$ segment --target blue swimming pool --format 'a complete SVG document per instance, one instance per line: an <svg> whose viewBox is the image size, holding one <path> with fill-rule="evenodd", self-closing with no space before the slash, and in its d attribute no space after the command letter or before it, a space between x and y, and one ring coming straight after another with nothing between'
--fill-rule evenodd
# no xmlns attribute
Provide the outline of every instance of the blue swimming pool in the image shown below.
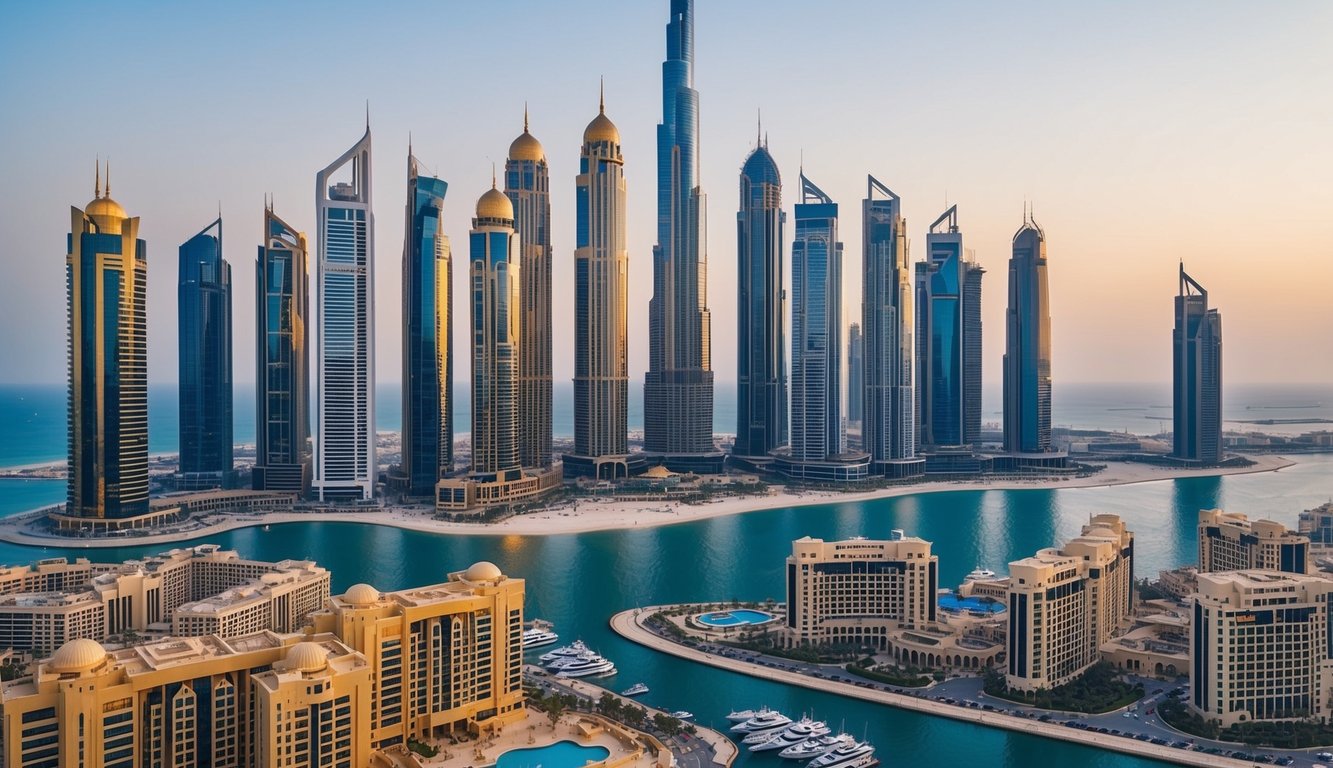
<svg viewBox="0 0 1333 768"><path fill-rule="evenodd" d="M589 762L599 762L606 759L611 752L604 746L583 746L571 741L566 740L542 747L517 749L508 751L500 755L494 768L580 768Z"/></svg>
<svg viewBox="0 0 1333 768"><path fill-rule="evenodd" d="M938 604L941 609L953 611L970 611L986 613L998 613L1005 610L1005 605L1001 602L990 598L974 596L965 598L951 592L938 595Z"/></svg>
<svg viewBox="0 0 1333 768"><path fill-rule="evenodd" d="M734 610L700 614L694 617L697 622L705 626L719 628L743 626L756 626L775 621L777 617L766 612L748 609L738 609Z"/></svg>

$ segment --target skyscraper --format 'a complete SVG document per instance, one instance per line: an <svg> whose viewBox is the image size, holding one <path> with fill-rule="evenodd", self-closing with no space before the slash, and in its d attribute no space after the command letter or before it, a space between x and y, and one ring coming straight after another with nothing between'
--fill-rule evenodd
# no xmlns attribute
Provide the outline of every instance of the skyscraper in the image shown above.
<svg viewBox="0 0 1333 768"><path fill-rule="evenodd" d="M419 174L419 165L409 146L402 277L403 283L403 342L402 460L397 481L405 494L415 497L433 497L437 481L453 469L451 255L448 237L442 232L441 218L447 183L438 178Z"/></svg>
<svg viewBox="0 0 1333 768"><path fill-rule="evenodd" d="M626 233L626 188L618 128L605 116L603 99L598 113L585 130L576 187L575 312L574 324L575 344L575 454L564 458L565 470L568 474L608 478L625 477L629 470L627 434L627 320L628 260Z"/></svg>
<svg viewBox="0 0 1333 768"><path fill-rule="evenodd" d="M957 222L957 206L952 206L931 224L927 238L928 261L916 263L917 325L917 365L919 444L932 447L961 446L973 444L980 435L981 386L981 321L980 304L982 268L965 255Z"/></svg>
<svg viewBox="0 0 1333 768"><path fill-rule="evenodd" d="M180 484L189 487L231 487L234 483L233 460L233 408L231 267L222 256L222 219L216 220L179 247L178 300Z"/></svg>
<svg viewBox="0 0 1333 768"><path fill-rule="evenodd" d="M1221 316L1218 310L1208 308L1208 292L1184 270L1182 262L1179 271L1179 292L1175 300L1175 323L1173 335L1173 455L1178 459L1206 464L1218 463L1222 458L1222 341Z"/></svg>
<svg viewBox="0 0 1333 768"><path fill-rule="evenodd" d="M519 448L521 463L528 468L550 466L552 459L552 327L550 199L548 166L542 145L529 131L526 108L523 133L511 143L505 169L505 191L514 207L514 228L518 235L521 302L518 311L521 320L518 359Z"/></svg>
<svg viewBox="0 0 1333 768"><path fill-rule="evenodd" d="M310 488L311 464L307 448L309 435L308 254L306 238L274 213L271 206L265 205L264 243L259 246L256 264L256 391L257 401L256 462L252 472L252 485L255 490L282 491L305 493Z"/></svg>
<svg viewBox="0 0 1333 768"><path fill-rule="evenodd" d="M138 235L140 219L128 217L124 209L110 197L109 171L104 195L98 171L94 198L83 211L71 206L71 228L66 256L67 304L69 340L68 474L67 515L97 518L123 518L148 513L148 445L146 367L146 244Z"/></svg>
<svg viewBox="0 0 1333 768"><path fill-rule="evenodd" d="M493 187L479 198L469 237L469 268L472 376L472 473L479 475L520 476L518 391L519 348L521 336L519 250L521 244L514 230L514 209L509 197Z"/></svg>
<svg viewBox="0 0 1333 768"><path fill-rule="evenodd" d="M849 425L854 424L859 426L863 419L864 385L864 340L860 323L854 322L848 326L847 364L847 420Z"/></svg>
<svg viewBox="0 0 1333 768"><path fill-rule="evenodd" d="M371 135L368 123L363 137L333 163L318 173L316 181L316 216L318 229L317 294L319 309L317 324L317 424L314 491L319 501L372 499L377 478L374 408L374 224L371 200ZM350 179L334 182L334 174L350 167Z"/></svg>
<svg viewBox="0 0 1333 768"><path fill-rule="evenodd" d="M922 463L915 459L916 425L914 397L915 380L913 292L906 224L901 212L901 198L872 176L867 179L867 196L863 202L863 276L862 329L864 336L863 386L855 396L863 398L862 438L863 448L870 456L872 473L900 477L920 473Z"/></svg>
<svg viewBox="0 0 1333 768"><path fill-rule="evenodd" d="M670 0L670 19L666 29L667 57L663 64L663 121L657 126L657 163L658 237L653 252L653 296L649 306L650 352L644 392L644 439L646 452L660 455L666 464L684 470L720 471L723 457L713 444L713 377L710 348L711 320L706 301L705 199L699 185L699 96L693 85L694 47L693 3L689 0Z"/></svg>
<svg viewBox="0 0 1333 768"><path fill-rule="evenodd" d="M1048 452L1051 448L1051 333L1048 292L1047 262L1044 232L1026 212L1023 225L1014 236L1008 275L1008 306L1006 324L1006 352L1003 358L1004 413L1004 450L1014 453Z"/></svg>
<svg viewBox="0 0 1333 768"><path fill-rule="evenodd" d="M788 408L786 357L786 297L784 285L785 212L782 208L780 173L761 135L739 174L740 201L737 217L738 290L737 363L738 382L736 438L732 453L739 457L764 457L787 442Z"/></svg>

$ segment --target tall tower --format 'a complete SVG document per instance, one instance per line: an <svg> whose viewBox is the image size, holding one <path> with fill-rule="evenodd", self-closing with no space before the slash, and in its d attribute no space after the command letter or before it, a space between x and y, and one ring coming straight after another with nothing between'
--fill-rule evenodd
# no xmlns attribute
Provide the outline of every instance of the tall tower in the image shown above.
<svg viewBox="0 0 1333 768"><path fill-rule="evenodd" d="M761 135L739 174L740 199L737 220L738 287L737 364L738 381L736 438L732 454L741 457L762 458L787 443L788 407L786 356L786 295L784 286L786 213L782 210L780 173Z"/></svg>
<svg viewBox="0 0 1333 768"><path fill-rule="evenodd" d="M526 108L523 133L511 143L505 169L505 191L514 206L514 228L518 235L521 302L517 311L521 320L518 359L519 446L521 464L527 467L545 467L552 463L552 354L551 271L552 263L549 171L542 144L529 132Z"/></svg>
<svg viewBox="0 0 1333 768"><path fill-rule="evenodd" d="M792 251L792 277L793 311L792 319L791 428L790 454L794 461L822 461L845 451L841 404L841 328L841 265L843 245L837 239L838 205L801 173L802 203L795 205L795 238Z"/></svg>
<svg viewBox="0 0 1333 768"><path fill-rule="evenodd" d="M266 205L264 219L264 243L259 246L256 264L256 339L257 403L256 462L252 472L252 487L257 490L307 493L311 479L311 463L307 447L309 435L309 304L308 251L306 237L276 215L271 206Z"/></svg>
<svg viewBox="0 0 1333 768"><path fill-rule="evenodd" d="M861 323L853 322L848 326L846 412L848 424L855 424L859 426L863 419L864 383L864 340Z"/></svg>
<svg viewBox="0 0 1333 768"><path fill-rule="evenodd" d="M148 442L146 370L146 243L138 237L139 217L130 217L110 196L109 168L105 192L101 188L99 168L94 198L83 211L71 206L71 225L66 262L67 289L69 406L68 411L68 474L67 515L94 518L123 518L148 513Z"/></svg>
<svg viewBox="0 0 1333 768"><path fill-rule="evenodd" d="M653 251L653 296L649 306L650 352L644 392L644 450L661 456L666 465L684 470L720 471L723 457L713 444L713 376L710 350L711 318L706 303L706 224L705 199L699 185L699 96L693 85L694 47L694 10L692 0L670 0L670 19L666 29L667 57L663 64L663 121L657 126L658 172L658 239Z"/></svg>
<svg viewBox="0 0 1333 768"><path fill-rule="evenodd" d="M625 477L629 471L627 433L627 303L628 257L626 239L626 189L619 131L604 113L604 98L598 114L585 129L576 186L575 313L574 325L575 343L575 454L564 457L565 474L610 478Z"/></svg>
<svg viewBox="0 0 1333 768"><path fill-rule="evenodd" d="M518 390L519 352L521 336L519 238L514 229L514 207L507 196L493 187L478 199L472 230L469 234L472 360L472 472L479 475L517 477L520 469Z"/></svg>
<svg viewBox="0 0 1333 768"><path fill-rule="evenodd" d="M402 452L399 481L405 494L415 497L433 497L436 481L453 469L451 252L448 238L442 231L442 210L448 184L436 177L422 175L409 146L407 162L407 196L404 231L402 341L403 345Z"/></svg>
<svg viewBox="0 0 1333 768"><path fill-rule="evenodd" d="M318 230L317 293L319 308L317 327L317 422L314 491L319 501L372 499L377 478L376 443L374 416L374 224L371 200L371 135L368 123L362 139L316 176L316 214ZM333 183L334 174L349 167L350 179Z"/></svg>
<svg viewBox="0 0 1333 768"><path fill-rule="evenodd" d="M1222 443L1222 349L1221 316L1219 310L1208 308L1208 292L1185 271L1182 262L1179 272L1179 292L1175 300L1175 323L1173 335L1173 456L1179 459L1207 464L1217 463L1223 458Z"/></svg>
<svg viewBox="0 0 1333 768"><path fill-rule="evenodd" d="M184 483L196 487L230 487L234 484L233 463L233 399L231 267L222 256L222 219L216 220L179 247L178 304L180 471Z"/></svg>
<svg viewBox="0 0 1333 768"><path fill-rule="evenodd" d="M863 398L862 438L864 450L870 454L873 473L898 477L917 473L921 468L915 457L916 426L914 392L915 381L913 291L906 223L902 215L900 197L871 175L867 180L867 195L863 203L863 276L862 331L865 336L863 366L864 388L854 396Z"/></svg>
<svg viewBox="0 0 1333 768"><path fill-rule="evenodd" d="M1003 359L1003 395L1004 449L1017 454L1051 451L1051 331L1048 292L1047 261L1044 232L1025 211L1024 223L1014 236L1008 272L1008 307L1006 319L1006 352Z"/></svg>

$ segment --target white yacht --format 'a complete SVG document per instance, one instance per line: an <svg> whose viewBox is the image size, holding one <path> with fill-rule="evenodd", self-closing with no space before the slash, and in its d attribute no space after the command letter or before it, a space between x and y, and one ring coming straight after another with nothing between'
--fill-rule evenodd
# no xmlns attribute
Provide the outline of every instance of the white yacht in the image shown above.
<svg viewBox="0 0 1333 768"><path fill-rule="evenodd" d="M684 721L693 719L694 714L688 711L681 710L671 712L671 717Z"/></svg>
<svg viewBox="0 0 1333 768"><path fill-rule="evenodd" d="M820 756L839 747L846 741L850 741L851 737L845 734L841 734L837 736L826 735L810 739L783 749L779 754L781 758L800 760L809 760Z"/></svg>
<svg viewBox="0 0 1333 768"><path fill-rule="evenodd" d="M771 725L757 727L751 730L747 731L741 741L747 745L757 744L765 741L783 731L792 723L788 718L787 722L776 722Z"/></svg>
<svg viewBox="0 0 1333 768"><path fill-rule="evenodd" d="M757 711L752 709L740 710L734 710L727 715L726 719L733 723L741 723L751 719L761 712L767 711L766 706Z"/></svg>
<svg viewBox="0 0 1333 768"><path fill-rule="evenodd" d="M581 640L577 640L573 644L555 649L542 655L539 659L544 665L562 658L578 656L589 651L587 647Z"/></svg>
<svg viewBox="0 0 1333 768"><path fill-rule="evenodd" d="M629 688L622 691L621 695L627 697L631 697L648 693L650 689L645 684L640 682L635 684Z"/></svg>
<svg viewBox="0 0 1333 768"><path fill-rule="evenodd" d="M577 655L560 657L546 664L545 667L551 671L557 671L571 665L592 660L600 657L592 651L587 651Z"/></svg>
<svg viewBox="0 0 1333 768"><path fill-rule="evenodd" d="M994 579L997 575L995 571L985 568L978 565L974 570L965 576L964 581L966 582L978 580L985 580Z"/></svg>
<svg viewBox="0 0 1333 768"><path fill-rule="evenodd" d="M874 759L874 747L867 742L858 742L851 740L831 751L810 761L806 768L868 768L879 762Z"/></svg>
<svg viewBox="0 0 1333 768"><path fill-rule="evenodd" d="M766 737L751 741L752 737L760 734L752 734L746 737L742 742L749 744L751 751L766 751L776 749L781 749L800 744L809 739L828 735L831 731L824 723L806 717L780 731Z"/></svg>
<svg viewBox="0 0 1333 768"><path fill-rule="evenodd" d="M523 646L525 650L555 643L559 638L558 634L552 631L549 624L534 622L533 626L524 630L522 637Z"/></svg>
<svg viewBox="0 0 1333 768"><path fill-rule="evenodd" d="M595 675L601 676L615 674L616 670L613 662L599 655L594 654L588 658L580 658L573 663L561 667L557 672L557 677L568 678L585 677Z"/></svg>
<svg viewBox="0 0 1333 768"><path fill-rule="evenodd" d="M779 729L784 728L792 722L790 718L778 711L765 709L757 713L750 719L732 726L731 731L737 733L752 733L760 731L767 731L774 732Z"/></svg>

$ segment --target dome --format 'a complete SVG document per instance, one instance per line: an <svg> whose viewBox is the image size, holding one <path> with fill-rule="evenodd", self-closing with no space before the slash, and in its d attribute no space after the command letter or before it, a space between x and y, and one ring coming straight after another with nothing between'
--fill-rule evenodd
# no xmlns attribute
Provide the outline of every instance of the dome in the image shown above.
<svg viewBox="0 0 1333 768"><path fill-rule="evenodd" d="M512 220L514 216L513 206L507 195L493 187L479 198L476 208L476 218L481 219L501 219Z"/></svg>
<svg viewBox="0 0 1333 768"><path fill-rule="evenodd" d="M353 606L369 606L378 603L380 599L380 592L368 584L362 583L358 583L349 588L343 596L343 601Z"/></svg>
<svg viewBox="0 0 1333 768"><path fill-rule="evenodd" d="M511 160L520 161L530 161L539 162L545 160L544 150L540 142L526 130L511 143L508 156Z"/></svg>
<svg viewBox="0 0 1333 768"><path fill-rule="evenodd" d="M755 149L746 160L743 166L742 174L750 179L751 183L764 183L775 185L781 185L780 175L776 164L766 147L760 146Z"/></svg>
<svg viewBox="0 0 1333 768"><path fill-rule="evenodd" d="M585 130L584 137L584 143L604 142L602 141L620 144L620 134L614 124L602 111L590 122Z"/></svg>
<svg viewBox="0 0 1333 768"><path fill-rule="evenodd" d="M85 215L94 220L98 227L103 233L112 234L120 234L123 220L128 218L126 211L119 204L109 197L97 197L85 207Z"/></svg>
<svg viewBox="0 0 1333 768"><path fill-rule="evenodd" d="M327 652L318 644L313 642L305 641L292 646L287 655L285 661L286 669L306 673L312 673L324 670L327 666Z"/></svg>
<svg viewBox="0 0 1333 768"><path fill-rule="evenodd" d="M107 653L101 644L94 640L85 638L80 638L68 642L59 648L49 661L50 668L56 673L68 673L88 671L100 663L107 657Z"/></svg>
<svg viewBox="0 0 1333 768"><path fill-rule="evenodd" d="M486 561L480 561L469 567L464 573L463 578L469 582L492 581L503 577L503 575L500 569L493 563Z"/></svg>

